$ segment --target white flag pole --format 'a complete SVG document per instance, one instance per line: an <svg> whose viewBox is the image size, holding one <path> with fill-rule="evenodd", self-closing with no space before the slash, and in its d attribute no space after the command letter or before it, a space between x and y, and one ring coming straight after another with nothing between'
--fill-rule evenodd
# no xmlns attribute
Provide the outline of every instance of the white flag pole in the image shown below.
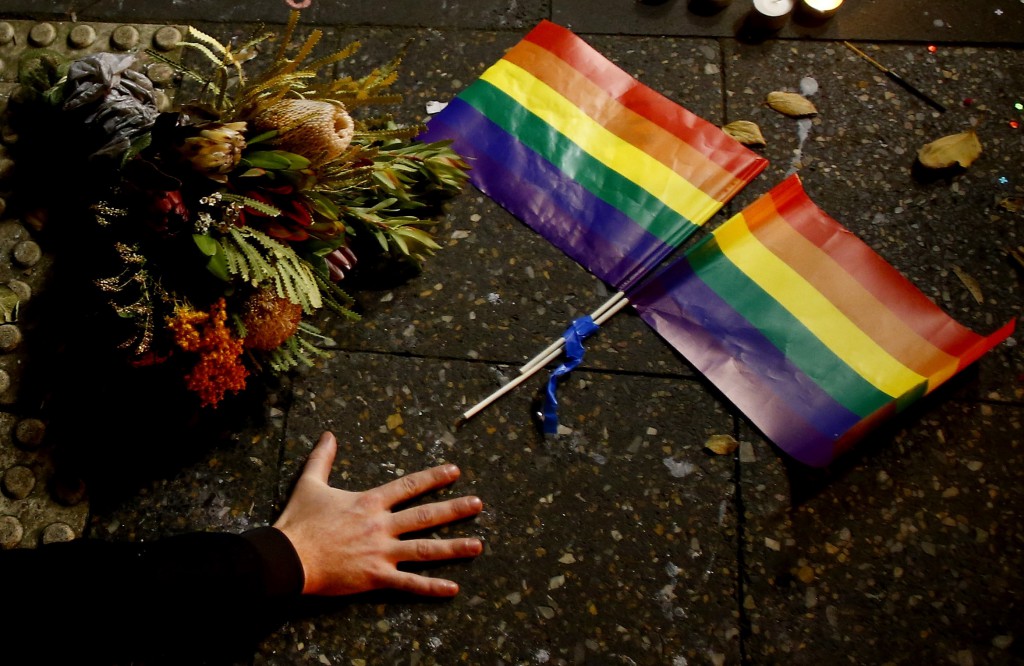
<svg viewBox="0 0 1024 666"><path fill-rule="evenodd" d="M539 354L522 366L519 370L520 374L530 373L538 364L542 366L546 364L550 360L545 360L550 353L561 349L564 344L564 338L560 337ZM590 315L596 323L598 318L604 314L608 309L613 307L625 297L625 292L619 291L609 299Z"/></svg>
<svg viewBox="0 0 1024 666"><path fill-rule="evenodd" d="M561 354L561 345L542 357L527 370L507 383L462 414L455 426L459 426L477 414L491 404L520 385ZM606 304L600 308L601 312L598 316L594 318L594 323L600 326L612 316L626 306L629 302L623 293L619 292L611 305Z"/></svg>

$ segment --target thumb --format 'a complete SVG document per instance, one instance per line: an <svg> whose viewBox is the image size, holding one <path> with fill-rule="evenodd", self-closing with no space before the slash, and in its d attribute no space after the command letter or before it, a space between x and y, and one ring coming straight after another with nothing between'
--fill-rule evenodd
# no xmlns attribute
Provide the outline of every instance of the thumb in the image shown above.
<svg viewBox="0 0 1024 666"><path fill-rule="evenodd" d="M320 437L316 445L308 457L304 467L302 475L324 483L328 483L329 477L337 451L337 439L330 431L325 431Z"/></svg>

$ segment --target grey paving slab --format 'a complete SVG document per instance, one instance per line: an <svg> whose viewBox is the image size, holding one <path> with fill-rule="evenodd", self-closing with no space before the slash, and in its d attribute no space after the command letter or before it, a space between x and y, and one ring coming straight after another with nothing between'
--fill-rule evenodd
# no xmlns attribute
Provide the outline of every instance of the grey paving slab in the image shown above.
<svg viewBox="0 0 1024 666"><path fill-rule="evenodd" d="M0 10L10 14L58 20L114 20L149 23L187 21L230 23L259 21L271 24L285 24L292 9L302 9L305 21L325 25L377 25L455 27L481 29L518 29L531 26L550 14L549 0L488 0L473 2L448 1L440 3L409 2L405 0L387 0L375 3L363 3L346 0L253 0L245 3L201 0L176 0L172 2L125 2L118 0L99 0L85 4L63 0L6 0Z"/></svg>
<svg viewBox="0 0 1024 666"><path fill-rule="evenodd" d="M877 59L901 70L903 76L950 108L942 115L895 85L842 46L831 44L773 42L760 45L728 44L726 57L728 118L751 120L760 124L769 144L763 151L772 163L762 176L735 199L735 207L742 207L791 173L798 172L811 199L868 244L956 320L983 334L1020 315L1021 276L1006 252L1021 242L1024 218L999 203L1024 192L1020 169L1022 133L1009 124L1021 114L1014 107L1016 91L1021 89L1022 51L968 48L943 48L933 53L920 46L885 46L869 50ZM964 172L933 178L914 168L918 148L937 138L974 128L985 148L982 157ZM1018 397L1021 362L1019 347L1005 346L981 360L980 395L1006 399ZM763 101L771 90L798 91L817 88L810 96L820 113L812 120L799 121L770 110ZM978 302L966 284L974 280L984 301Z"/></svg>
<svg viewBox="0 0 1024 666"><path fill-rule="evenodd" d="M176 0L172 2L125 2L118 0L95 0L85 3L75 0L5 0L0 10L9 15L16 17L70 22L86 20L119 21L130 23L195 22L209 21L220 22L241 22L262 21L268 23L285 23L291 10L285 0L253 0L245 3L221 1L207 2L200 0Z"/></svg>
<svg viewBox="0 0 1024 666"><path fill-rule="evenodd" d="M474 561L444 565L427 572L456 579L463 591L451 602L431 603L379 595L317 606L316 613L288 623L261 648L260 663L285 664L304 660L375 664L696 663L736 663L738 656L735 529L731 458L708 458L701 446L710 434L732 431L731 416L693 382L682 380L654 380L583 373L589 385L566 394L566 410L577 415L571 422L572 434L551 442L540 438L527 415L528 397L516 396L507 410L488 412L456 432L448 425L462 400L484 388L477 364L368 354L340 354L303 380L287 423L285 478L293 475L321 429L331 428L342 440L332 482L341 487L364 488L446 460L460 465L464 475L450 493L481 495L487 507L476 520L438 531L437 536L478 535L486 540L486 552Z"/></svg>
<svg viewBox="0 0 1024 666"><path fill-rule="evenodd" d="M325 25L383 25L505 30L524 29L547 17L586 33L732 37L742 33L752 4L747 0L733 0L723 11L708 10L706 0L499 0L429 3L393 0L370 4L344 0L257 0L245 3L199 0L142 3L102 0L84 4L67 0L6 0L1 10L13 17L138 22L184 22L191 21L284 23L291 8L302 8L307 21ZM1024 24L1024 8L1011 1L912 0L896 3L880 0L846 0L839 14L823 25L795 15L778 34L785 38L998 43L1019 44Z"/></svg>
<svg viewBox="0 0 1024 666"><path fill-rule="evenodd" d="M285 26L245 22L220 23L203 21L191 21L182 27L182 33L187 37L190 26L228 46L237 46L266 35L271 36L255 45L253 57L245 61L244 70L250 81L256 79L271 65L280 48ZM286 57L293 57L315 32L319 33L318 40L303 63L307 66L316 60L339 50L349 43L342 40L337 30L329 27L315 27L303 21L297 26L287 47ZM211 63L196 48L183 48L180 54L182 64L204 75L212 73ZM200 93L199 83L191 78L179 76L174 79L180 90L181 99L193 99ZM335 74L331 67L325 67L319 71L315 81L325 81ZM367 70L350 71L352 76L365 75Z"/></svg>
<svg viewBox="0 0 1024 666"><path fill-rule="evenodd" d="M58 327L67 315L58 303L72 299L76 292L64 289L47 293L49 316L40 325L30 367L38 377L20 398L26 404L41 405L49 460L55 470L54 478L73 490L78 480L89 512L84 536L113 540L148 540L193 530L239 532L271 522L279 514L279 461L290 394L287 383L253 382L246 394L225 399L216 410L200 410L181 382L181 377L161 366L134 369L103 349L108 337L80 312L74 320L82 325L72 337Z"/></svg>
<svg viewBox="0 0 1024 666"><path fill-rule="evenodd" d="M164 425L165 430L178 432L176 438L169 441L158 435L150 435L148 443L159 448L147 451L142 441L134 452L122 449L110 452L109 469L95 470L89 486L93 496L87 536L100 539L142 541L190 531L223 531L236 533L272 523L280 511L278 462L282 445L284 410L271 399L262 406L262 413L247 419L248 425L236 425L229 431L219 432L208 425L182 429ZM103 445L94 442L96 456L108 455ZM110 479L104 472L118 473L121 479Z"/></svg>
<svg viewBox="0 0 1024 666"><path fill-rule="evenodd" d="M524 37L535 24L530 24L522 30L508 32L431 29L339 27L336 32L341 43L357 40L362 46L357 62L379 63L391 58L402 45L409 45L394 89L406 98L395 113L404 120L427 121L426 104L432 101L446 102L464 89ZM590 35L585 38L592 46L633 77L709 121L718 122L722 110L721 53L717 40L683 39L660 37Z"/></svg>
<svg viewBox="0 0 1024 666"><path fill-rule="evenodd" d="M472 1L448 0L438 3L409 2L404 0L385 0L371 4L343 0L328 2L313 2L311 8L315 22L332 25L375 25L420 26L435 28L457 28L503 30L515 30L528 29L541 20L550 17L550 0L482 0Z"/></svg>
<svg viewBox="0 0 1024 666"><path fill-rule="evenodd" d="M562 332L572 319L594 310L611 295L608 288L527 227L471 187L451 204L437 235L446 247L424 263L422 274L404 284L388 288L389 276L372 275L353 286L367 320L358 326L336 321L328 325L331 335L345 348L498 360L513 362L529 358ZM397 30L353 31L353 37L362 33L363 54L371 63L390 57L394 44L413 39L402 77L396 88L407 96L397 115L401 119L424 120L427 102L450 100L522 37L518 35L483 33L421 33ZM714 41L596 36L591 43L630 74L704 118L720 123L721 109L720 51ZM588 341L588 366L675 373L690 371L634 317L624 313L611 322L606 331ZM362 286L373 287L359 294Z"/></svg>
<svg viewBox="0 0 1024 666"><path fill-rule="evenodd" d="M1020 430L1024 369L1019 346L1003 346L823 473L798 468L765 442L635 316L621 315L590 341L586 365L559 389L565 435L543 439L530 418L538 379L456 431L451 424L461 411L514 374L512 367L606 297L608 289L486 198L470 189L454 201L438 232L444 248L415 276L378 274L358 288L364 322L324 324L339 345L334 358L295 378L294 392L258 397L232 421L199 429L210 441L164 438L147 451L125 446L99 470L112 485L96 487L88 533L104 539L147 539L190 529L240 530L271 522L319 431L331 427L343 441L333 483L361 489L441 461L459 462L465 475L451 492L480 494L488 507L479 519L436 531L437 536L479 534L488 542L484 556L427 570L461 582L461 596L442 604L383 593L308 605L260 647L253 663L413 664L818 663L841 656L854 663L1020 663ZM385 62L399 45L412 40L398 89L407 94L398 116L421 121L427 101L444 101L462 89L547 14L575 29L633 75L712 122L751 118L762 125L772 166L730 206L734 211L797 169L818 204L864 239L958 320L982 332L1019 315L1021 278L1004 251L1021 243L1021 214L999 205L1006 196L1021 196L1019 110L1022 64L1018 43L1023 4L848 0L841 15L825 26L788 25L777 42L735 42L745 3L737 0L721 15L699 16L682 0L653 5L624 2L510 2L361 4L312 0L306 20L329 26L322 50L360 38L359 66ZM197 23L213 35L248 35L253 20L284 21L288 3L78 3L7 0L0 10L24 31L46 14L100 21L105 27L136 19ZM912 170L914 151L929 139L975 127L986 149L981 160L962 174L926 180ZM123 402L96 388L89 376L80 392L102 407L67 412L64 430L97 421L124 446L145 429L133 404L160 403L157 390ZM22 511L31 530L44 524L31 503L51 470L48 454L8 448L0 456L4 469L35 466L37 483L23 503L15 473L0 500L0 514ZM869 52L951 108L939 116L834 42L838 38L860 39ZM766 92L812 85L821 114L803 125L763 107ZM733 432L740 423L739 498L734 460L701 451L708 435ZM0 427L9 434L23 416L9 390ZM977 281L985 303L977 303L953 266ZM67 524L85 520L80 502L67 509Z"/></svg>
<svg viewBox="0 0 1024 666"><path fill-rule="evenodd" d="M1024 625L1021 618L1021 409L995 405L935 401L923 407L912 422L904 422L861 446L826 474L790 466L754 435L748 435L753 451L741 465L745 572L744 594L745 648L751 663L816 664L843 654L844 662L862 664L1012 664L1024 658L1020 638Z"/></svg>
<svg viewBox="0 0 1024 666"><path fill-rule="evenodd" d="M611 295L607 287L490 200L473 189L454 202L439 234L447 246L426 262L420 276L389 288L356 291L364 319L356 323L333 316L322 325L341 348L496 361L518 366L558 338L572 319L592 311ZM624 311L605 324L604 329L587 340L586 366L687 375L691 371L630 311Z"/></svg>
<svg viewBox="0 0 1024 666"><path fill-rule="evenodd" d="M552 19L583 33L644 34L739 38L756 41L770 37L831 40L846 39L877 41L970 42L1019 44L1024 33L1024 6L1003 0L980 0L965 3L955 0L890 2L886 0L846 0L833 18L823 23L794 12L781 30L770 34L749 29L753 4L748 0L734 0L728 3L712 3L705 0L641 0L634 2L614 0L552 0ZM725 9L717 10L714 4L725 4Z"/></svg>

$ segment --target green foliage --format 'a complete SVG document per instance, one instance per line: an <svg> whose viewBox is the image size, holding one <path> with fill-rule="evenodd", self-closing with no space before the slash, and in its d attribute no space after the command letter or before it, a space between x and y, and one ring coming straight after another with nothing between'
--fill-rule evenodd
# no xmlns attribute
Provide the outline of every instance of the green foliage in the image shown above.
<svg viewBox="0 0 1024 666"><path fill-rule="evenodd" d="M208 77L190 68L183 65L178 60L172 59L154 50L147 50L146 52L149 57L154 60L165 64L169 66L176 72L187 78L200 83L206 91L213 91L215 95L220 95L220 88Z"/></svg>
<svg viewBox="0 0 1024 666"><path fill-rule="evenodd" d="M328 353L308 340L306 336L312 336L327 340L315 327L304 323L300 323L299 330L280 346L266 354L266 359L272 370L281 373L285 372L301 365L311 367L316 357L328 357Z"/></svg>
<svg viewBox="0 0 1024 666"><path fill-rule="evenodd" d="M221 193L222 201L238 203L246 207L268 216L273 217L281 216L281 210L271 204L248 197L229 193Z"/></svg>
<svg viewBox="0 0 1024 666"><path fill-rule="evenodd" d="M231 227L218 239L196 240L200 250L216 261L211 271L219 277L237 278L254 286L272 285L277 295L301 306L306 313L311 313L324 305L319 286L308 263L299 257L293 249L250 227Z"/></svg>
<svg viewBox="0 0 1024 666"><path fill-rule="evenodd" d="M429 254L440 247L423 228L434 224L433 216L437 213L436 205L443 197L459 192L464 185L468 166L450 147L450 142L404 144L399 141L387 146L360 146L360 164L370 161L371 167L358 170L337 166L323 170L307 197L317 212L326 217L343 221L350 226L364 229L373 235L384 250L415 256Z"/></svg>
<svg viewBox="0 0 1024 666"><path fill-rule="evenodd" d="M66 75L69 64L65 57L55 51L47 49L28 49L20 57L18 63L18 82L22 85L41 92L52 88Z"/></svg>
<svg viewBox="0 0 1024 666"><path fill-rule="evenodd" d="M440 248L425 228L433 224L441 198L460 192L465 183L468 166L450 147L448 142L425 144L412 140L423 130L420 125L402 126L387 115L355 121L354 141L345 153L313 170L308 158L281 150L261 150L252 148L290 130L282 127L251 138L236 175L240 178L278 180L294 184L320 221L343 223L350 233L367 233L375 237L385 251L415 256L427 255ZM340 104L350 112L355 108L397 103L402 98L390 92L407 46L396 57L361 77L339 76L325 83L315 81L319 72L356 54L361 46L356 41L322 58L306 62L323 35L316 29L294 50L290 49L298 23L298 12L293 12L279 40L279 47L270 65L262 75L247 83L241 72L242 55L262 38L257 38L237 51L192 28L182 45L197 52L216 70L214 77L193 76L205 84L209 104L225 122L251 119L282 99L301 97ZM275 206L224 192L224 200L235 202L275 218L282 213ZM238 264L225 254L211 257L210 268L216 272L222 267L231 275ZM226 90L229 70L237 70L237 86L230 95Z"/></svg>
<svg viewBox="0 0 1024 666"><path fill-rule="evenodd" d="M47 49L28 49L21 56L18 61L17 79L25 94L33 100L41 100L50 107L58 107L64 102L63 81L67 74L70 63L65 57L55 51Z"/></svg>
<svg viewBox="0 0 1024 666"><path fill-rule="evenodd" d="M321 293L325 307L336 313L352 320L359 320L361 317L344 304L352 305L355 301L352 297L326 276L326 271L313 270L312 274L321 290Z"/></svg>
<svg viewBox="0 0 1024 666"><path fill-rule="evenodd" d="M152 133L146 132L133 139L121 159L121 163L122 167L136 157L152 144Z"/></svg>
<svg viewBox="0 0 1024 666"><path fill-rule="evenodd" d="M16 293L6 285L0 285L0 319L4 323L9 323L17 321L19 308L20 304L20 300Z"/></svg>
<svg viewBox="0 0 1024 666"><path fill-rule="evenodd" d="M245 154L244 161L249 167L271 170L301 170L310 167L310 160L297 154L281 150L271 150L269 151L250 151Z"/></svg>

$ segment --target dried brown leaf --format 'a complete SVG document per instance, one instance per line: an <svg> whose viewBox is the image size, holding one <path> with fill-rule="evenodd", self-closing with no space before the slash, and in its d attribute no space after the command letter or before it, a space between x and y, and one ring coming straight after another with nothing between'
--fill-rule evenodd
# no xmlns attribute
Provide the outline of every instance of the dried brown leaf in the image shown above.
<svg viewBox="0 0 1024 666"><path fill-rule="evenodd" d="M719 434L713 435L705 442L704 447L716 454L721 455L728 455L735 451L738 447L739 443L735 438L730 435Z"/></svg>
<svg viewBox="0 0 1024 666"><path fill-rule="evenodd" d="M1019 246L1016 248L1010 248L1006 250L1011 259L1015 261L1020 269L1024 269L1024 246Z"/></svg>
<svg viewBox="0 0 1024 666"><path fill-rule="evenodd" d="M775 91L768 94L766 101L770 108L790 117L801 118L816 115L818 112L814 104L806 98L796 93Z"/></svg>
<svg viewBox="0 0 1024 666"><path fill-rule="evenodd" d="M721 127L724 132L742 144L750 146L762 146L766 145L766 141L759 127L756 123L750 121L738 120Z"/></svg>
<svg viewBox="0 0 1024 666"><path fill-rule="evenodd" d="M952 267L954 272L967 289L976 302L980 304L984 304L984 298L980 283L972 276L958 266L954 265Z"/></svg>
<svg viewBox="0 0 1024 666"><path fill-rule="evenodd" d="M982 154L982 146L976 134L972 129L961 133L945 136L922 147L918 152L918 159L923 166L935 169L943 169L958 164L962 167L968 167Z"/></svg>
<svg viewBox="0 0 1024 666"><path fill-rule="evenodd" d="M999 201L998 205L1002 208L1010 212L1015 213L1020 212L1024 207L1024 197L1016 196L1012 196L1010 197L1006 197Z"/></svg>

